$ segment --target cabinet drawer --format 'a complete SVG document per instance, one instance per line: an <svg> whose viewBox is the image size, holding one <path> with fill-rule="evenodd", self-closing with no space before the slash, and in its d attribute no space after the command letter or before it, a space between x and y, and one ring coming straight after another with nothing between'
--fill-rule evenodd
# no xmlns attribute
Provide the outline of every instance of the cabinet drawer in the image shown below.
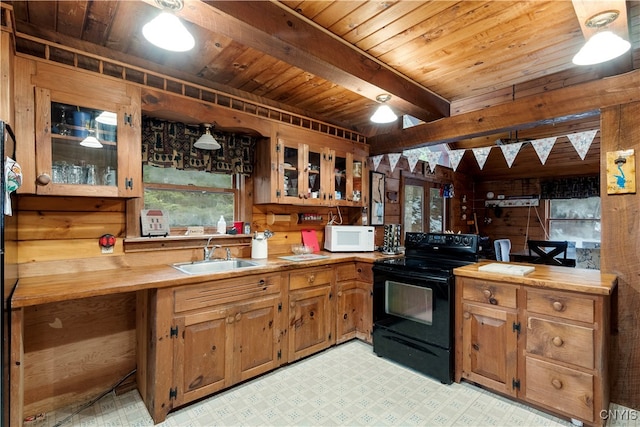
<svg viewBox="0 0 640 427"><path fill-rule="evenodd" d="M504 307L515 308L517 299L517 287L506 285L502 283L495 282L484 280L463 278L463 293L462 298L465 300L474 301Z"/></svg>
<svg viewBox="0 0 640 427"><path fill-rule="evenodd" d="M254 275L225 280L204 282L202 284L177 288L174 293L174 312L178 313L186 311L239 301L280 292L281 288L281 274L271 274L269 275Z"/></svg>
<svg viewBox="0 0 640 427"><path fill-rule="evenodd" d="M557 317L589 323L594 323L594 315L595 304L594 300L589 298L567 293L557 292L547 292L535 290L527 290L526 306L527 311Z"/></svg>
<svg viewBox="0 0 640 427"><path fill-rule="evenodd" d="M292 290L316 286L322 284L332 283L332 277L334 273L333 268L326 267L326 268L302 270L290 274L290 279L289 288Z"/></svg>
<svg viewBox="0 0 640 427"><path fill-rule="evenodd" d="M563 323L546 320L534 317L529 317L527 322L526 348L528 353L534 354L552 359L569 363L589 369L594 369L594 347L595 333L594 329Z"/></svg>
<svg viewBox="0 0 640 427"><path fill-rule="evenodd" d="M558 366L548 362L526 357L526 398L531 401L540 403L556 409L577 418L592 422L594 418L594 409L593 404L594 392L593 388L594 380L592 375L575 370Z"/></svg>
<svg viewBox="0 0 640 427"><path fill-rule="evenodd" d="M347 264L341 264L336 267L336 279L339 283L341 281L352 280L356 280L356 268L355 263L349 263Z"/></svg>
<svg viewBox="0 0 640 427"><path fill-rule="evenodd" d="M358 276L358 280L363 281L369 283L373 283L373 273L372 269L373 265L369 263L360 262L356 264L356 269Z"/></svg>

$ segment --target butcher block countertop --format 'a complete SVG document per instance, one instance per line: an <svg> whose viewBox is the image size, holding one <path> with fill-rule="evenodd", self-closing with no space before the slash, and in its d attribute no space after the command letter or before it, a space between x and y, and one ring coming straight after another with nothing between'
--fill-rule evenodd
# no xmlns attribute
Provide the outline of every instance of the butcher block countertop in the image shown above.
<svg viewBox="0 0 640 427"><path fill-rule="evenodd" d="M179 286L257 274L263 274L309 267L328 265L344 262L373 262L386 256L377 252L357 253L341 253L319 252L326 257L320 259L299 261L293 261L282 259L277 256L262 260L251 260L260 264L259 266L238 269L221 273L188 275L167 264L148 266L122 266L116 269L95 271L84 271L80 273L51 275L21 278L11 299L11 308L18 308L63 301L156 288Z"/></svg>
<svg viewBox="0 0 640 427"><path fill-rule="evenodd" d="M520 263L502 263L510 265L533 266L535 270L523 276L489 272L478 270L481 266L497 262L495 261L483 261L478 263L456 268L453 272L455 276L506 282L540 288L578 292L600 295L610 295L617 284L617 277L613 274L602 273L598 270L593 270L567 267L539 265Z"/></svg>

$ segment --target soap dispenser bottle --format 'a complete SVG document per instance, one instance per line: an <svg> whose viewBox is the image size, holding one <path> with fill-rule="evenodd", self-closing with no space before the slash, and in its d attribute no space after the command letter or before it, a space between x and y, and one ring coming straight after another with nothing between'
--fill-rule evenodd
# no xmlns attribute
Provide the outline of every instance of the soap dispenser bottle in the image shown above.
<svg viewBox="0 0 640 427"><path fill-rule="evenodd" d="M222 214L217 224L217 233L220 234L226 234L226 222L223 215Z"/></svg>

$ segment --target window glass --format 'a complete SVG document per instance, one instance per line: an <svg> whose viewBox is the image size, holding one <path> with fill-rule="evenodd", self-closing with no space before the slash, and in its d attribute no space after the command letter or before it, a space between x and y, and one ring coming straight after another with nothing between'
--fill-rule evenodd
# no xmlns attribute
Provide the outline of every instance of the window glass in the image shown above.
<svg viewBox="0 0 640 427"><path fill-rule="evenodd" d="M424 193L423 186L406 185L404 189L405 193L404 202L405 202L404 213L404 226L405 232L423 232Z"/></svg>
<svg viewBox="0 0 640 427"><path fill-rule="evenodd" d="M565 240L576 243L576 247L582 247L591 246L595 243L599 243L601 239L601 208L600 197L593 197L581 199L553 199L549 201L549 240Z"/></svg>
<svg viewBox="0 0 640 427"><path fill-rule="evenodd" d="M411 179L404 183L403 214L403 227L405 232L443 232L445 227L446 210L446 205L445 200L440 193L440 188L433 182L422 181Z"/></svg>
<svg viewBox="0 0 640 427"><path fill-rule="evenodd" d="M144 204L144 209L162 209L168 214L170 228L194 226L215 227L222 214L229 225L234 219L236 193L233 189L233 176L225 174L216 174L203 171L187 171L170 168L160 168L143 165L143 179L145 183Z"/></svg>

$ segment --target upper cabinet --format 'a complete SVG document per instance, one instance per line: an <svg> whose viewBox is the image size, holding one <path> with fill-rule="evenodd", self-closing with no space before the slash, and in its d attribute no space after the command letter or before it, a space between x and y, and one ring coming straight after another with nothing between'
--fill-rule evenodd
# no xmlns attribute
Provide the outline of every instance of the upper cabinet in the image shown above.
<svg viewBox="0 0 640 427"><path fill-rule="evenodd" d="M16 156L23 169L23 187L19 190L23 193L50 195L104 197L140 197L143 192L142 180L141 123L141 101L140 88L117 80L41 63L22 61L20 67L27 77L19 80L16 85L25 112L17 124L20 135L35 135L31 138L24 137L18 141Z"/></svg>
<svg viewBox="0 0 640 427"><path fill-rule="evenodd" d="M258 158L255 177L254 199L256 203L273 203L315 206L366 206L368 189L368 172L366 164L367 154L366 150L346 142L348 149L338 150L331 147L298 142L283 138L277 138L276 141L266 142L258 147Z"/></svg>

